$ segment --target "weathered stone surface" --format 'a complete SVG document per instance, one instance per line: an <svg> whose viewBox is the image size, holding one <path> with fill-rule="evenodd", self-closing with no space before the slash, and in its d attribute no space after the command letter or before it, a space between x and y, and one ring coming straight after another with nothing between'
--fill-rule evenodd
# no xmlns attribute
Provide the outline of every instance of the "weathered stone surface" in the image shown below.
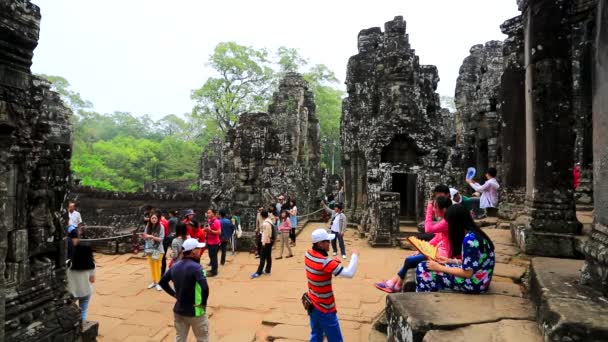
<svg viewBox="0 0 608 342"><path fill-rule="evenodd" d="M595 220L589 241L585 244L584 249L586 260L581 281L585 284L592 286L608 295L608 155L608 137L606 133L608 128L608 63L603 56L608 55L608 0L598 1L597 14L597 33L595 43L593 98L593 130L594 188Z"/></svg>
<svg viewBox="0 0 608 342"><path fill-rule="evenodd" d="M215 140L203 154L201 161L201 178L200 183L202 191L209 194L214 205L223 208L238 208L241 212L242 227L246 236L253 237L257 207L262 206L270 206L279 194L296 199L299 213L305 214L318 210L322 192L323 176L320 167L320 126L316 115L313 95L302 76L294 73L287 73L280 83L278 92L274 94L268 113L245 113L240 116L236 129L228 133L225 142Z"/></svg>
<svg viewBox="0 0 608 342"><path fill-rule="evenodd" d="M584 261L536 257L532 260L530 273L530 294L537 308L537 319L547 341L604 341L608 333L608 328L605 323L608 316L608 300L599 292L585 286L580 285L580 269Z"/></svg>
<svg viewBox="0 0 608 342"><path fill-rule="evenodd" d="M506 319L523 320L534 320L534 314L532 307L527 300L510 296L496 295L470 295L451 293L403 293L387 295L388 341L409 341L420 342L430 330L451 330L475 324L488 323ZM464 307L475 308L475 310L463 310Z"/></svg>
<svg viewBox="0 0 608 342"><path fill-rule="evenodd" d="M494 275L511 279L515 282L521 282L521 279L526 271L525 267L497 262L494 269Z"/></svg>
<svg viewBox="0 0 608 342"><path fill-rule="evenodd" d="M424 337L423 342L509 342L513 341L524 342L542 342L543 338L535 322L526 320L502 320L495 323L476 324L453 330L445 331L433 330L428 332Z"/></svg>
<svg viewBox="0 0 608 342"><path fill-rule="evenodd" d="M455 92L455 102L457 110L455 117L456 135L456 148L463 156L459 161L453 160L451 165L458 170L452 172L457 178L454 184L460 184L464 181L466 168L472 166L479 170L480 176L489 166L496 167L498 162L498 138L501 126L500 119L497 114L498 97L500 86L500 81L503 70L503 43L499 41L489 41L483 45L479 44L471 47L469 56L465 58L459 72ZM465 189L471 189L466 185Z"/></svg>
<svg viewBox="0 0 608 342"><path fill-rule="evenodd" d="M64 223L60 219L60 214L70 178L71 136L70 112L63 104L58 94L51 91L49 83L31 74L30 68L33 51L37 44L41 17L39 8L29 1L19 0L0 0L0 275L0 341L75 341L81 333L79 310L66 290Z"/></svg>
<svg viewBox="0 0 608 342"><path fill-rule="evenodd" d="M369 216L369 237L368 242L373 246L389 246L393 245L393 241L392 237L399 231L399 225L400 193L395 193L384 192L380 193L370 193L370 212L374 214Z"/></svg>
<svg viewBox="0 0 608 342"><path fill-rule="evenodd" d="M358 36L358 53L349 59L346 80L348 97L344 100L341 127L341 138L347 211L354 221L362 221L364 232L369 232L372 225L379 221L373 216L381 214L372 203L378 196L372 198L372 193L395 192L400 193L400 215L416 219L422 219L425 200L430 190L441 180L443 168L447 159L447 150L440 141L440 125L449 114L440 112L439 96L435 92L439 79L436 67L428 65L420 65L419 58L410 46L405 21L399 16L385 24L384 32L379 28L372 28L361 31ZM382 229L390 235L390 227L374 227L373 230Z"/></svg>

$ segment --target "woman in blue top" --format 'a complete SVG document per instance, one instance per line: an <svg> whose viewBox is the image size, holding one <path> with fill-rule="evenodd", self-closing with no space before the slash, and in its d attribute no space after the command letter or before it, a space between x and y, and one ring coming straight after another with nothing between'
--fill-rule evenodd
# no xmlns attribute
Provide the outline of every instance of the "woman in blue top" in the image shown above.
<svg viewBox="0 0 608 342"><path fill-rule="evenodd" d="M449 227L448 233L453 255L461 252L461 260L442 258L436 261L430 260L419 264L416 273L416 292L432 292L447 289L455 291L474 294L486 292L489 288L495 263L494 245L488 236L479 228L475 224L469 213L463 205L453 205L448 210L445 217Z"/></svg>

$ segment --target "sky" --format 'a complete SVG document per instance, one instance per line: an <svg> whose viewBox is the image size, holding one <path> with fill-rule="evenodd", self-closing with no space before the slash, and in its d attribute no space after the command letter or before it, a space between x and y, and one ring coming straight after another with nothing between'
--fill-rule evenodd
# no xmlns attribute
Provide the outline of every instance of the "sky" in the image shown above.
<svg viewBox="0 0 608 342"><path fill-rule="evenodd" d="M191 90L201 87L207 78L216 76L206 63L216 44L225 41L235 41L240 44L275 50L281 46L296 48L313 64L325 64L336 73L343 88L348 58L357 53L357 35L360 30L372 27L382 27L399 14L406 20L410 43L423 64L437 65L441 79L437 92L443 95L453 96L459 69L471 46L491 40L505 40L499 28L502 22L519 14L515 0L319 0L299 1L273 0L66 0L31 0L41 8L42 18L39 44L35 51L32 72L63 76L83 98L92 102L97 112L127 111L137 115L147 114L158 119L165 115L189 113L194 105L190 97Z"/></svg>

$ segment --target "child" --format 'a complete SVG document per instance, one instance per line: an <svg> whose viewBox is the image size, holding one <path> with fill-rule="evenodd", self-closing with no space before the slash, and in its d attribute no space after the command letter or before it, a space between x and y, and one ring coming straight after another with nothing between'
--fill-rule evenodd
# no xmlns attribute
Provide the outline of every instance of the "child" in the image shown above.
<svg viewBox="0 0 608 342"><path fill-rule="evenodd" d="M287 246L289 254L286 258L290 258L294 256L293 255L289 241L290 241L290 233L292 228L290 218L289 220L290 215L288 210L283 210L280 215L279 221L280 219L279 231L281 235L281 251L280 256L275 259L282 259L283 255L284 247Z"/></svg>

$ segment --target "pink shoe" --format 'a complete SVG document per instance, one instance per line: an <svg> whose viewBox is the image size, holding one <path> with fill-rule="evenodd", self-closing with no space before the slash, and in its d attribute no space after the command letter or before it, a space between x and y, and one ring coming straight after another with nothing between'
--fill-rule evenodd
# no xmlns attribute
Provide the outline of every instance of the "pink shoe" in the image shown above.
<svg viewBox="0 0 608 342"><path fill-rule="evenodd" d="M385 281L383 282L375 283L374 286L378 289L385 292L390 293L391 293L395 292L394 287L392 287Z"/></svg>

